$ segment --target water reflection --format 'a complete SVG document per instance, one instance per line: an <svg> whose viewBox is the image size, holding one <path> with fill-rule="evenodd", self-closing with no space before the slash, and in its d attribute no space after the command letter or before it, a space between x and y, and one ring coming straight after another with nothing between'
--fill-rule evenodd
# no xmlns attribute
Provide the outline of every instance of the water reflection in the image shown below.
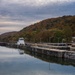
<svg viewBox="0 0 75 75"><path fill-rule="evenodd" d="M42 60L48 62L55 63L63 65L70 65L75 66L75 60L66 59L54 57L53 56L49 56L37 53L26 50L25 49L25 53L30 55L34 57Z"/></svg>
<svg viewBox="0 0 75 75"><path fill-rule="evenodd" d="M18 49L20 55L21 53L21 55L24 54L24 50L22 50Z"/></svg>
<svg viewBox="0 0 75 75"><path fill-rule="evenodd" d="M12 49L4 47L0 47L0 75L75 75L75 67L71 65L74 65L70 63L69 63L66 61L58 58L58 59L56 58L43 55L38 54L33 52L28 52L30 51L25 50L25 54L20 55L18 51L18 49L14 49L10 48Z"/></svg>

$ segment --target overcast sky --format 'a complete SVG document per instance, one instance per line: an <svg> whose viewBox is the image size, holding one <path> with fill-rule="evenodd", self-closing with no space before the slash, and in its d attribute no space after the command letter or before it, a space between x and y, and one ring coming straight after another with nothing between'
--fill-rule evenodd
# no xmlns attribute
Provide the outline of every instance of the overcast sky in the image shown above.
<svg viewBox="0 0 75 75"><path fill-rule="evenodd" d="M75 15L75 0L0 0L0 34L11 31L17 31L22 29L23 28L27 26L35 23L48 18L57 17L65 15Z"/></svg>

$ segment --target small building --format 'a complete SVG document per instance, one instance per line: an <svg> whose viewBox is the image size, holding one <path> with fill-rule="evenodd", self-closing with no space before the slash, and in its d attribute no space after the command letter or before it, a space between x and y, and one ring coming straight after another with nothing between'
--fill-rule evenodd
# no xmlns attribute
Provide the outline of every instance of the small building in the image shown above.
<svg viewBox="0 0 75 75"><path fill-rule="evenodd" d="M17 45L25 45L25 43L24 38L19 38L18 42L17 40Z"/></svg>

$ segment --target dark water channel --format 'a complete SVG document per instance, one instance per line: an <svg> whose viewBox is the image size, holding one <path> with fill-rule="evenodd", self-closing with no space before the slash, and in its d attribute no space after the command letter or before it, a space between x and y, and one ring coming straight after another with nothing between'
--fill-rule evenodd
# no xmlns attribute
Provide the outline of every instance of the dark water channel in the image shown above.
<svg viewBox="0 0 75 75"><path fill-rule="evenodd" d="M30 52L26 50L24 54L20 54L18 50L18 49L9 48L3 47L0 46L0 75L75 75L75 61L73 60L63 59L65 60L58 58L52 57L38 54L33 52Z"/></svg>

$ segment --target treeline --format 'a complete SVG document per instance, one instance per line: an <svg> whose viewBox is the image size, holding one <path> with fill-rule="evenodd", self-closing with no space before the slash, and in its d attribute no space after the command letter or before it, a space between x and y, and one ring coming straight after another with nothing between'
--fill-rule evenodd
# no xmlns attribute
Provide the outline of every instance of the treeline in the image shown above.
<svg viewBox="0 0 75 75"><path fill-rule="evenodd" d="M11 42L13 42L17 41L19 37L24 37L25 41L30 42L71 42L73 36L75 36L75 16L65 16L61 17L48 19L41 21L38 23L36 23L27 27L26 27L20 31L16 33L12 34L14 35L10 34L8 35L3 37L3 36L0 37L0 41Z"/></svg>

